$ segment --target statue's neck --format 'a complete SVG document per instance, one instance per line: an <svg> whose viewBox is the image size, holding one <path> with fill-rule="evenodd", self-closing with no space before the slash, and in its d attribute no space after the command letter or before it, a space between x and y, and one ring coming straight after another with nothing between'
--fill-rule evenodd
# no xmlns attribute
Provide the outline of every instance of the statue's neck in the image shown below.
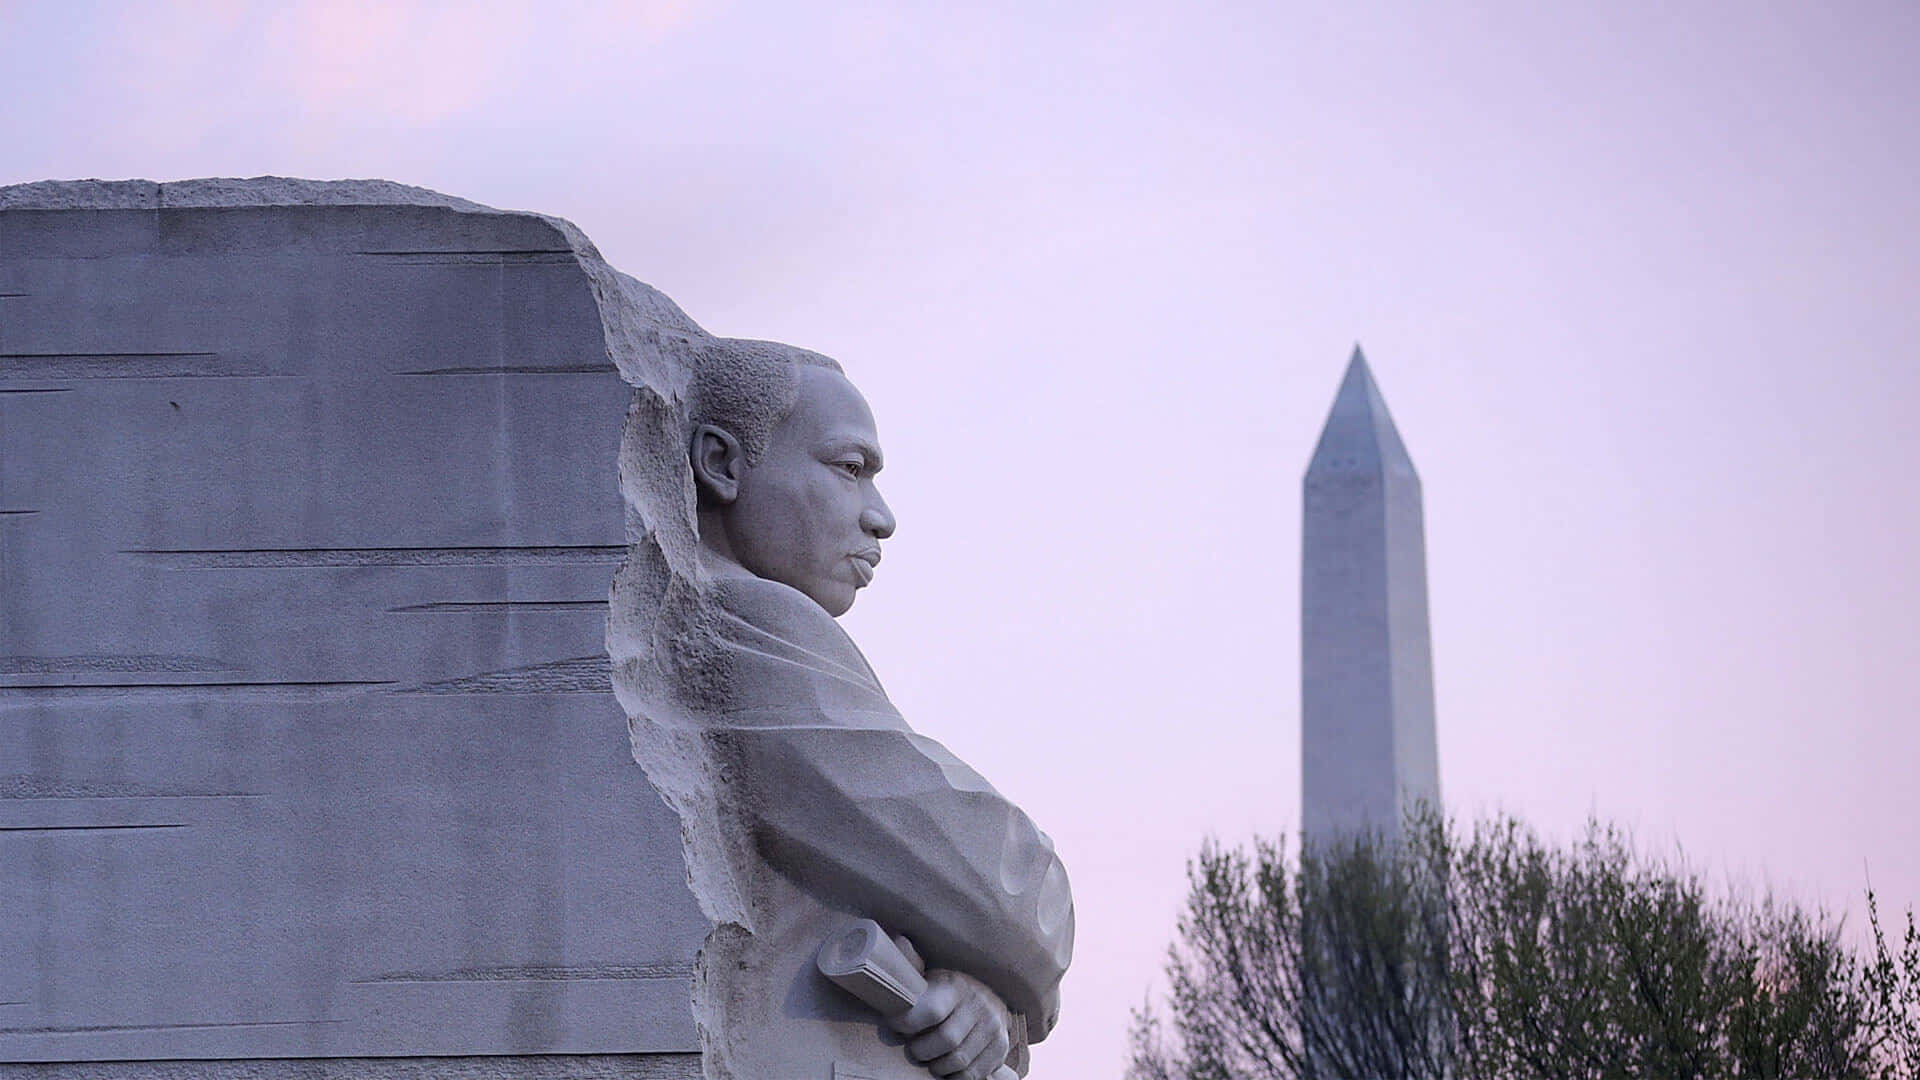
<svg viewBox="0 0 1920 1080"><path fill-rule="evenodd" d="M726 530L723 516L718 510L702 507L698 513L699 554L701 567L707 577L715 579L750 579L756 576L741 564L736 556Z"/></svg>

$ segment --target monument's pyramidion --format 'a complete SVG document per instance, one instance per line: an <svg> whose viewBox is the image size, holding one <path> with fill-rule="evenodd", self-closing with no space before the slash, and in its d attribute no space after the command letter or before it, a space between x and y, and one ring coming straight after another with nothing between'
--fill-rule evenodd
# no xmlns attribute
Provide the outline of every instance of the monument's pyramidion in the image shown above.
<svg viewBox="0 0 1920 1080"><path fill-rule="evenodd" d="M1414 475L1413 463L1393 422L1361 347L1357 343L1308 469L1308 477L1329 472L1386 467Z"/></svg>
<svg viewBox="0 0 1920 1080"><path fill-rule="evenodd" d="M1302 829L1309 842L1370 829L1394 836L1415 799L1438 805L1439 792L1420 480L1361 349L1356 345L1305 476L1302 599Z"/></svg>

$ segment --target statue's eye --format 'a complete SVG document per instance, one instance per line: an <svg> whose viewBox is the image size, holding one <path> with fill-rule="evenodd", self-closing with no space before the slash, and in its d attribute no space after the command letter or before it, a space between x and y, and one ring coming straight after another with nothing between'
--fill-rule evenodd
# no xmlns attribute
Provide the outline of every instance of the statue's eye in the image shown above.
<svg viewBox="0 0 1920 1080"><path fill-rule="evenodd" d="M843 471L851 478L858 479L863 469L863 463L856 461L841 461L835 463L835 467Z"/></svg>

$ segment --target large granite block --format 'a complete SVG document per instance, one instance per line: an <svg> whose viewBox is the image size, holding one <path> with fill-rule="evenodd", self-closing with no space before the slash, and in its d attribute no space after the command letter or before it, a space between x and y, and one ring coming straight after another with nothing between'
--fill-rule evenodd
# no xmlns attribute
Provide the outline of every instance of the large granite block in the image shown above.
<svg viewBox="0 0 1920 1080"><path fill-rule="evenodd" d="M0 1064L23 1075L69 1078L169 1075L163 1062L233 1059L232 1076L436 1073L479 1077L696 1075L688 974L707 924L688 891L678 825L631 757L625 718L609 687L604 641L607 589L627 544L615 468L630 392L611 364L599 306L581 259L598 259L571 228L534 215L502 213L396 185L225 181L0 187Z"/></svg>

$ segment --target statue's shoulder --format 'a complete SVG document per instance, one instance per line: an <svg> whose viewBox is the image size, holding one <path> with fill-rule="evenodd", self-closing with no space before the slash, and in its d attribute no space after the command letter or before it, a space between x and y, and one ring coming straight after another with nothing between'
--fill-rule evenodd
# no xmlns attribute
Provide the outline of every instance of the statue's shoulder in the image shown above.
<svg viewBox="0 0 1920 1080"><path fill-rule="evenodd" d="M755 577L713 581L711 595L733 624L729 633L735 644L769 656L784 659L836 678L852 681L884 700L884 691L861 651L837 621L808 596L783 583Z"/></svg>
<svg viewBox="0 0 1920 1080"><path fill-rule="evenodd" d="M851 641L831 615L805 594L783 583L760 577L730 577L712 581L711 594L724 610L764 631L803 642Z"/></svg>

